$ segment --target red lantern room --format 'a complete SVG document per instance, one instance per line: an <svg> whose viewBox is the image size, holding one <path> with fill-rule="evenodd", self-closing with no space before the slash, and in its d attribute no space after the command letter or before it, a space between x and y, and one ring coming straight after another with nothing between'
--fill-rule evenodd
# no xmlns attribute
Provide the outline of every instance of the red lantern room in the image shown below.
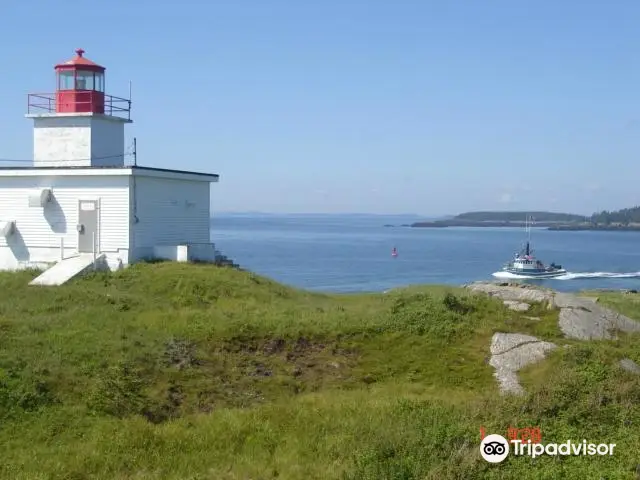
<svg viewBox="0 0 640 480"><path fill-rule="evenodd" d="M57 86L55 98L56 108L56 113L92 113L105 114L105 80L104 76L105 68L84 57L84 50L77 48L75 57L68 61L55 66L57 78Z"/></svg>

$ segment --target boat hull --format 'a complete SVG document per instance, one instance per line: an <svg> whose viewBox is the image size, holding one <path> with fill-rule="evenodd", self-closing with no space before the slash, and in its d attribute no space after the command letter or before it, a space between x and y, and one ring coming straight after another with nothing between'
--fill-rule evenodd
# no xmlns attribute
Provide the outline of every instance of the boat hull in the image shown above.
<svg viewBox="0 0 640 480"><path fill-rule="evenodd" d="M538 270L528 271L521 269L504 268L502 271L508 273L525 278L529 278L533 277L538 278L551 278L561 276L566 274L568 272L564 269L550 270Z"/></svg>

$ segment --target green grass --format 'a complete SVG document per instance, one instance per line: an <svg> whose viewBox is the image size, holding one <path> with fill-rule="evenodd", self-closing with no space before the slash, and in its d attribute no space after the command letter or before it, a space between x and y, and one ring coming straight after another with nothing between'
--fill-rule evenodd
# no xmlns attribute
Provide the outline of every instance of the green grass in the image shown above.
<svg viewBox="0 0 640 480"><path fill-rule="evenodd" d="M640 362L638 337L627 336L615 341L582 343L563 339L557 325L557 313L539 305L524 314L509 311L497 300L446 287L414 287L378 295L322 295L291 289L250 273L212 266L160 263L135 266L116 274L99 274L56 288L26 287L35 272L0 273L0 443L3 447L0 477L10 479L365 479L640 478L640 378L621 370L616 363L625 356ZM619 444L613 457L511 458L494 467L479 457L479 427L505 435L509 426L541 426L544 442L578 440ZM529 395L522 398L500 397L488 362L490 338L495 331L527 333L569 348L557 348L546 361L527 368L520 376ZM640 319L640 304L631 295L608 295L604 302Z"/></svg>

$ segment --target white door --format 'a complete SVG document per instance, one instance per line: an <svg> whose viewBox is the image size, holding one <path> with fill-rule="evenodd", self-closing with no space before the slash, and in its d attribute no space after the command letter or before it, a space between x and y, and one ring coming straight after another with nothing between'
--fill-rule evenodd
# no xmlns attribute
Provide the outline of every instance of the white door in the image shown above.
<svg viewBox="0 0 640 480"><path fill-rule="evenodd" d="M80 200L79 203L78 226L78 252L83 253L92 253L94 249L94 243L97 239L98 231L98 200Z"/></svg>

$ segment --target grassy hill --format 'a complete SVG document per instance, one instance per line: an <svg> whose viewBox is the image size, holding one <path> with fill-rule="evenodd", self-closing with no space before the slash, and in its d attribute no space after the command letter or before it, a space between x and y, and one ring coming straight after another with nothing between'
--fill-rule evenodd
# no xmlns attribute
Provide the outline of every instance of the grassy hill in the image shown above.
<svg viewBox="0 0 640 480"><path fill-rule="evenodd" d="M508 310L497 300L446 287L418 287L377 295L323 295L294 290L250 273L209 266L160 263L135 266L114 275L99 274L58 288L25 287L34 272L0 273L0 442L3 446L0 477L10 479L355 479L636 478L640 467L640 378L617 368L619 358L629 357L639 362L638 338L625 337L617 341L584 343L562 339L555 312L536 306L525 315ZM509 426L541 426L544 442L572 439L619 444L613 457L509 458L501 465L487 464L479 455L479 427L505 435ZM500 397L488 359L490 338L495 331L528 333L570 348L558 348L547 360L526 370L520 377L529 394L522 398ZM633 296L609 295L602 299L635 318L640 317L640 302Z"/></svg>

